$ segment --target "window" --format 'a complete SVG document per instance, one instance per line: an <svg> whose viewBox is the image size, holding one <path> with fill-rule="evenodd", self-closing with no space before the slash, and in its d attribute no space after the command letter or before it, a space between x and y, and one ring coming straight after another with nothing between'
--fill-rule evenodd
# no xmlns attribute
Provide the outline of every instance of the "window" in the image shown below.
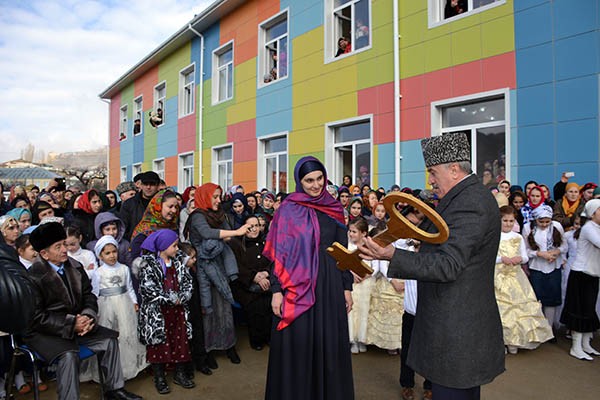
<svg viewBox="0 0 600 400"><path fill-rule="evenodd" d="M353 177L353 183L361 186L365 184L371 185L371 121L363 119L361 120L353 120L329 125L333 145L334 177L332 177L334 182L341 182L343 176L346 175Z"/></svg>
<svg viewBox="0 0 600 400"><path fill-rule="evenodd" d="M447 21L452 20L483 11L506 3L506 0L428 0L429 22L430 27L438 25Z"/></svg>
<svg viewBox="0 0 600 400"><path fill-rule="evenodd" d="M141 163L137 163L132 165L132 176L135 176L141 173L142 171L142 165Z"/></svg>
<svg viewBox="0 0 600 400"><path fill-rule="evenodd" d="M233 98L233 42L230 42L213 52L213 85L212 89L213 104Z"/></svg>
<svg viewBox="0 0 600 400"><path fill-rule="evenodd" d="M287 77L288 65L288 28L287 11L285 11L259 26L259 43L264 43L259 49L259 77L261 83L265 84Z"/></svg>
<svg viewBox="0 0 600 400"><path fill-rule="evenodd" d="M153 160L153 171L157 173L162 180L164 180L165 176L165 163L164 159Z"/></svg>
<svg viewBox="0 0 600 400"><path fill-rule="evenodd" d="M120 113L119 134L119 140L122 141L127 139L128 123L128 107L127 105L123 105L120 109Z"/></svg>
<svg viewBox="0 0 600 400"><path fill-rule="evenodd" d="M369 48L371 44L371 9L370 0L326 0L326 8L331 11L327 13L325 21L326 29L326 53L329 54L329 58L337 57L363 49Z"/></svg>
<svg viewBox="0 0 600 400"><path fill-rule="evenodd" d="M143 110L143 103L142 96L140 96L135 99L134 100L134 121L133 132L134 136L142 133Z"/></svg>
<svg viewBox="0 0 600 400"><path fill-rule="evenodd" d="M163 124L165 119L166 91L166 82L163 82L154 87L154 102L153 106L154 108L150 115L150 123L153 127L157 127Z"/></svg>
<svg viewBox="0 0 600 400"><path fill-rule="evenodd" d="M263 157L260 158L264 160L261 168L264 175L263 177L264 186L274 193L282 191L287 191L288 169L287 140L287 136L280 136L267 139L261 141L263 148L262 147Z"/></svg>
<svg viewBox="0 0 600 400"><path fill-rule="evenodd" d="M188 187L193 185L194 177L194 156L193 152L188 154L182 155L179 156L179 191L182 192Z"/></svg>
<svg viewBox="0 0 600 400"><path fill-rule="evenodd" d="M213 152L213 163L214 167L213 172L213 176L216 176L216 181L225 191L233 185L232 180L232 169L233 165L232 158L232 145L214 149Z"/></svg>
<svg viewBox="0 0 600 400"><path fill-rule="evenodd" d="M482 178L486 170L491 173L493 181L484 183L495 186L500 180L507 179L507 149L509 149L507 132L505 93L498 94L475 98L461 98L432 104L432 120L436 124L431 131L443 134L454 132L464 132L469 139L471 146L471 162L473 170ZM485 174L487 179L490 174Z"/></svg>
<svg viewBox="0 0 600 400"><path fill-rule="evenodd" d="M127 181L127 166L122 166L120 169L120 181L118 182L123 182Z"/></svg>
<svg viewBox="0 0 600 400"><path fill-rule="evenodd" d="M179 80L179 85L180 89L179 98L180 103L179 106L179 116L181 117L189 115L194 112L194 105L195 91L194 93L195 83L194 81L195 65L193 64L183 69L180 73Z"/></svg>

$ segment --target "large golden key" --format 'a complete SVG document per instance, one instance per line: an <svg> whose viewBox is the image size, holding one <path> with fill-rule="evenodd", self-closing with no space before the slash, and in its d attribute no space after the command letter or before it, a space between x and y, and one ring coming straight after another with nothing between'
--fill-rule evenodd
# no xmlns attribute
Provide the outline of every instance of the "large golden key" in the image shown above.
<svg viewBox="0 0 600 400"><path fill-rule="evenodd" d="M387 224L387 229L374 236L373 240L381 246L385 247L401 238L409 239L414 239L431 243L444 243L448 238L449 234L449 230L447 225L440 215L425 203L414 196L400 192L386 195L383 200L384 206L390 218ZM372 273L373 271L367 263L359 257L359 251L355 250L351 252L336 241L326 250L336 259L338 268L342 270L349 269L362 277ZM406 203L414 207L424 214L438 229L438 233L429 233L419 228L402 215L395 206L396 203Z"/></svg>

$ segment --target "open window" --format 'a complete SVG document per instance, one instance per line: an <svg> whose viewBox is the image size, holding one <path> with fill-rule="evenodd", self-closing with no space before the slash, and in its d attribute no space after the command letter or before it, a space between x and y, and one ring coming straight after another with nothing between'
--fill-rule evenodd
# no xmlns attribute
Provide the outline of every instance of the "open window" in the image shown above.
<svg viewBox="0 0 600 400"><path fill-rule="evenodd" d="M138 135L142 133L143 108L143 99L141 95L134 100L134 119L133 132L134 136Z"/></svg>
<svg viewBox="0 0 600 400"><path fill-rule="evenodd" d="M429 27L441 24L495 7L506 3L506 0L428 0Z"/></svg>
<svg viewBox="0 0 600 400"><path fill-rule="evenodd" d="M123 141L127 139L128 125L128 107L127 105L123 105L120 109L120 113L119 134L119 141Z"/></svg>
<svg viewBox="0 0 600 400"><path fill-rule="evenodd" d="M326 44L325 43L327 58L332 59L370 48L372 35L371 26L371 0L326 0L325 32Z"/></svg>
<svg viewBox="0 0 600 400"><path fill-rule="evenodd" d="M267 84L287 77L288 73L288 25L287 10L262 23L259 27L259 82L263 84Z"/></svg>
<svg viewBox="0 0 600 400"><path fill-rule="evenodd" d="M195 72L195 65L192 64L181 70L179 76L179 117L183 117L191 114L194 112L195 90L194 92L195 84L194 76Z"/></svg>
<svg viewBox="0 0 600 400"><path fill-rule="evenodd" d="M333 150L333 167L334 175L331 177L334 182L341 182L343 176L348 175L352 177L352 183L361 186L366 184L371 185L372 178L371 169L372 158L371 154L372 142L372 125L370 117L361 117L348 120L331 123L326 126L329 132L328 141L332 144Z"/></svg>
<svg viewBox="0 0 600 400"><path fill-rule="evenodd" d="M165 121L166 90L166 83L164 81L154 87L154 109L150 112L149 117L149 121L152 127L157 127L163 125Z"/></svg>
<svg viewBox="0 0 600 400"><path fill-rule="evenodd" d="M213 52L212 94L213 104L225 101L231 99L233 96L233 40Z"/></svg>

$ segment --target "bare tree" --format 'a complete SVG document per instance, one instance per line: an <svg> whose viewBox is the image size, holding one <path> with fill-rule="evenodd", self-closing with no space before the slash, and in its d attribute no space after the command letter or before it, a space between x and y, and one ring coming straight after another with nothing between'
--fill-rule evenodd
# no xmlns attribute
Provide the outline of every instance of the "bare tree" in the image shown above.
<svg viewBox="0 0 600 400"><path fill-rule="evenodd" d="M100 166L92 168L78 167L67 167L62 169L61 172L65 177L71 177L77 179L85 189L94 188L101 190L106 190L107 170L105 166Z"/></svg>

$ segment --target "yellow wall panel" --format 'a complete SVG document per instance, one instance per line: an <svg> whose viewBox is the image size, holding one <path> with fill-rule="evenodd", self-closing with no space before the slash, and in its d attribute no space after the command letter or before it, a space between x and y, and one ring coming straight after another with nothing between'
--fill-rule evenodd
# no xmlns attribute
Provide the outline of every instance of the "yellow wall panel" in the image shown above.
<svg viewBox="0 0 600 400"><path fill-rule="evenodd" d="M425 31L427 31L427 13L423 11L402 17L399 22L400 42L400 47L405 47L421 43L424 39L425 35Z"/></svg>
<svg viewBox="0 0 600 400"><path fill-rule="evenodd" d="M481 41L481 25L476 25L476 26L459 31L451 35L452 43L452 64L457 65L481 59L482 44Z"/></svg>
<svg viewBox="0 0 600 400"><path fill-rule="evenodd" d="M481 28L482 38L482 57L488 57L509 52L514 50L515 43L514 36L514 18L510 15L505 17L501 17L483 24Z"/></svg>
<svg viewBox="0 0 600 400"><path fill-rule="evenodd" d="M323 136L324 128L322 127L315 127L313 128L295 131L292 135L289 136L288 141L289 147L294 149L294 153L313 154L317 152L323 151L324 145L324 134Z"/></svg>
<svg viewBox="0 0 600 400"><path fill-rule="evenodd" d="M257 81L256 80L256 59L252 59L235 67L234 77L235 81L234 96L233 100L237 103L246 101L256 96Z"/></svg>
<svg viewBox="0 0 600 400"><path fill-rule="evenodd" d="M409 77L423 74L425 71L425 46L421 45L417 45L404 48L400 49L400 71L401 79Z"/></svg>
<svg viewBox="0 0 600 400"><path fill-rule="evenodd" d="M301 59L315 53L323 54L323 45L324 41L323 34L323 26L320 26L299 36L292 40L293 52L293 61L294 63L299 59ZM296 74L296 70L294 68L294 74ZM321 62L322 64L322 57Z"/></svg>
<svg viewBox="0 0 600 400"><path fill-rule="evenodd" d="M425 49L425 69L427 72L445 68L451 65L452 55L451 36L444 36L427 42Z"/></svg>
<svg viewBox="0 0 600 400"><path fill-rule="evenodd" d="M191 46L191 42L189 42L178 49L162 62L159 65L158 79L160 83L165 79L167 83L167 99L178 95L179 85L179 71L190 64ZM197 65L196 68L200 68Z"/></svg>
<svg viewBox="0 0 600 400"><path fill-rule="evenodd" d="M374 59L359 63L357 66L358 74L358 84L357 89L359 90L391 82L394 78L394 66L393 53L384 54Z"/></svg>
<svg viewBox="0 0 600 400"><path fill-rule="evenodd" d="M256 118L256 98L252 98L251 100L243 101L244 102L234 104L227 108L227 125L231 125L240 122Z"/></svg>
<svg viewBox="0 0 600 400"><path fill-rule="evenodd" d="M202 150L202 155L203 157L201 171L202 169L202 180L200 184L211 182L211 168L212 156L211 149L209 148L205 148L207 149Z"/></svg>

